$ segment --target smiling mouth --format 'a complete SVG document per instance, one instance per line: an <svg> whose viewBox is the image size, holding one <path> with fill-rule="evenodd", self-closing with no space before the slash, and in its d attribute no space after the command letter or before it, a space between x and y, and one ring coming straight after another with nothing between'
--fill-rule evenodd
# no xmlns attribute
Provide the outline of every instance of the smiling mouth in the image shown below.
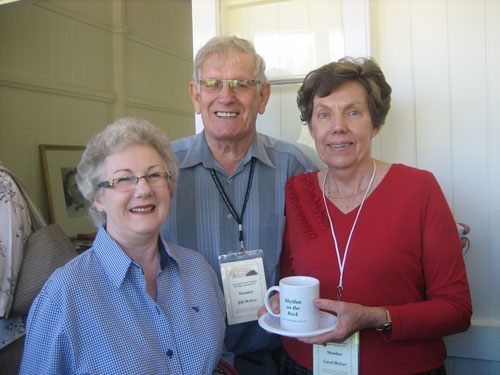
<svg viewBox="0 0 500 375"><path fill-rule="evenodd" d="M239 114L236 112L215 112L215 115L220 118L233 118L237 116Z"/></svg>
<svg viewBox="0 0 500 375"><path fill-rule="evenodd" d="M148 206L150 207L134 208L130 209L130 212L137 213L142 213L149 212L154 210L156 206Z"/></svg>
<svg viewBox="0 0 500 375"><path fill-rule="evenodd" d="M344 143L342 144L328 144L328 147L333 148L342 148L350 146L353 143Z"/></svg>

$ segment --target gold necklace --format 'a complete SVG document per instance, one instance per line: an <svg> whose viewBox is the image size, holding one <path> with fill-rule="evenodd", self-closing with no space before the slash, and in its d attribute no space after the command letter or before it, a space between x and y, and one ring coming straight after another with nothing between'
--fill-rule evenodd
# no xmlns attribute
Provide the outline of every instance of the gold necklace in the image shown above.
<svg viewBox="0 0 500 375"><path fill-rule="evenodd" d="M325 188L325 194L329 200L343 200L352 198L365 192L366 190L367 189L363 189L360 191L351 195L342 197L335 197L328 191L326 187ZM373 167L376 168L376 167L377 166Z"/></svg>
<svg viewBox="0 0 500 375"><path fill-rule="evenodd" d="M330 192L328 191L326 191L326 196L330 199L335 199L340 200L352 198L358 195L363 193L366 190L364 190L357 193L353 194L349 196L341 197L336 197L332 196Z"/></svg>

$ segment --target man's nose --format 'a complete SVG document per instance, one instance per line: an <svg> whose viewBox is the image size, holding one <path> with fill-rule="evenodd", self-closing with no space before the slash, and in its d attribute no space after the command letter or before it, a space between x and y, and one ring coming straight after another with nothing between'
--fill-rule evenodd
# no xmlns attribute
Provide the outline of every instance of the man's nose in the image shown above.
<svg viewBox="0 0 500 375"><path fill-rule="evenodd" d="M221 98L225 100L233 100L235 95L233 89L230 88L229 83L230 82L223 82L222 85L222 87L219 92L219 98Z"/></svg>

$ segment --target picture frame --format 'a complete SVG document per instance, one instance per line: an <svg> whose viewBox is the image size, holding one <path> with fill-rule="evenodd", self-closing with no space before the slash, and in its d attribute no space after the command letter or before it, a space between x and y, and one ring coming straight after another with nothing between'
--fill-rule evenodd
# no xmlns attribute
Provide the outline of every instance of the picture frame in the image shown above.
<svg viewBox="0 0 500 375"><path fill-rule="evenodd" d="M89 202L85 200L79 191L75 181L76 169L85 149L85 146L65 145L56 145L40 144L39 148L42 162L44 179L47 193L49 214L49 222L59 224L69 238L75 238L80 234L88 234L96 231L95 227L92 222L88 214Z"/></svg>

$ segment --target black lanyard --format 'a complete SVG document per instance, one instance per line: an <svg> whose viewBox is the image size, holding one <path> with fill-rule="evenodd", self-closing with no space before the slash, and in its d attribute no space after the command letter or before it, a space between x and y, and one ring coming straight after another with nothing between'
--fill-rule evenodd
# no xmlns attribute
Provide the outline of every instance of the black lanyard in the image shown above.
<svg viewBox="0 0 500 375"><path fill-rule="evenodd" d="M214 169L210 167L209 171L220 194L231 214L238 224L239 234L240 248L244 253L243 230L242 221L243 217L249 198L254 172L256 159L252 158L251 162L251 166L249 178L246 192L241 214L239 217L234 208L226 194L218 178Z"/></svg>

